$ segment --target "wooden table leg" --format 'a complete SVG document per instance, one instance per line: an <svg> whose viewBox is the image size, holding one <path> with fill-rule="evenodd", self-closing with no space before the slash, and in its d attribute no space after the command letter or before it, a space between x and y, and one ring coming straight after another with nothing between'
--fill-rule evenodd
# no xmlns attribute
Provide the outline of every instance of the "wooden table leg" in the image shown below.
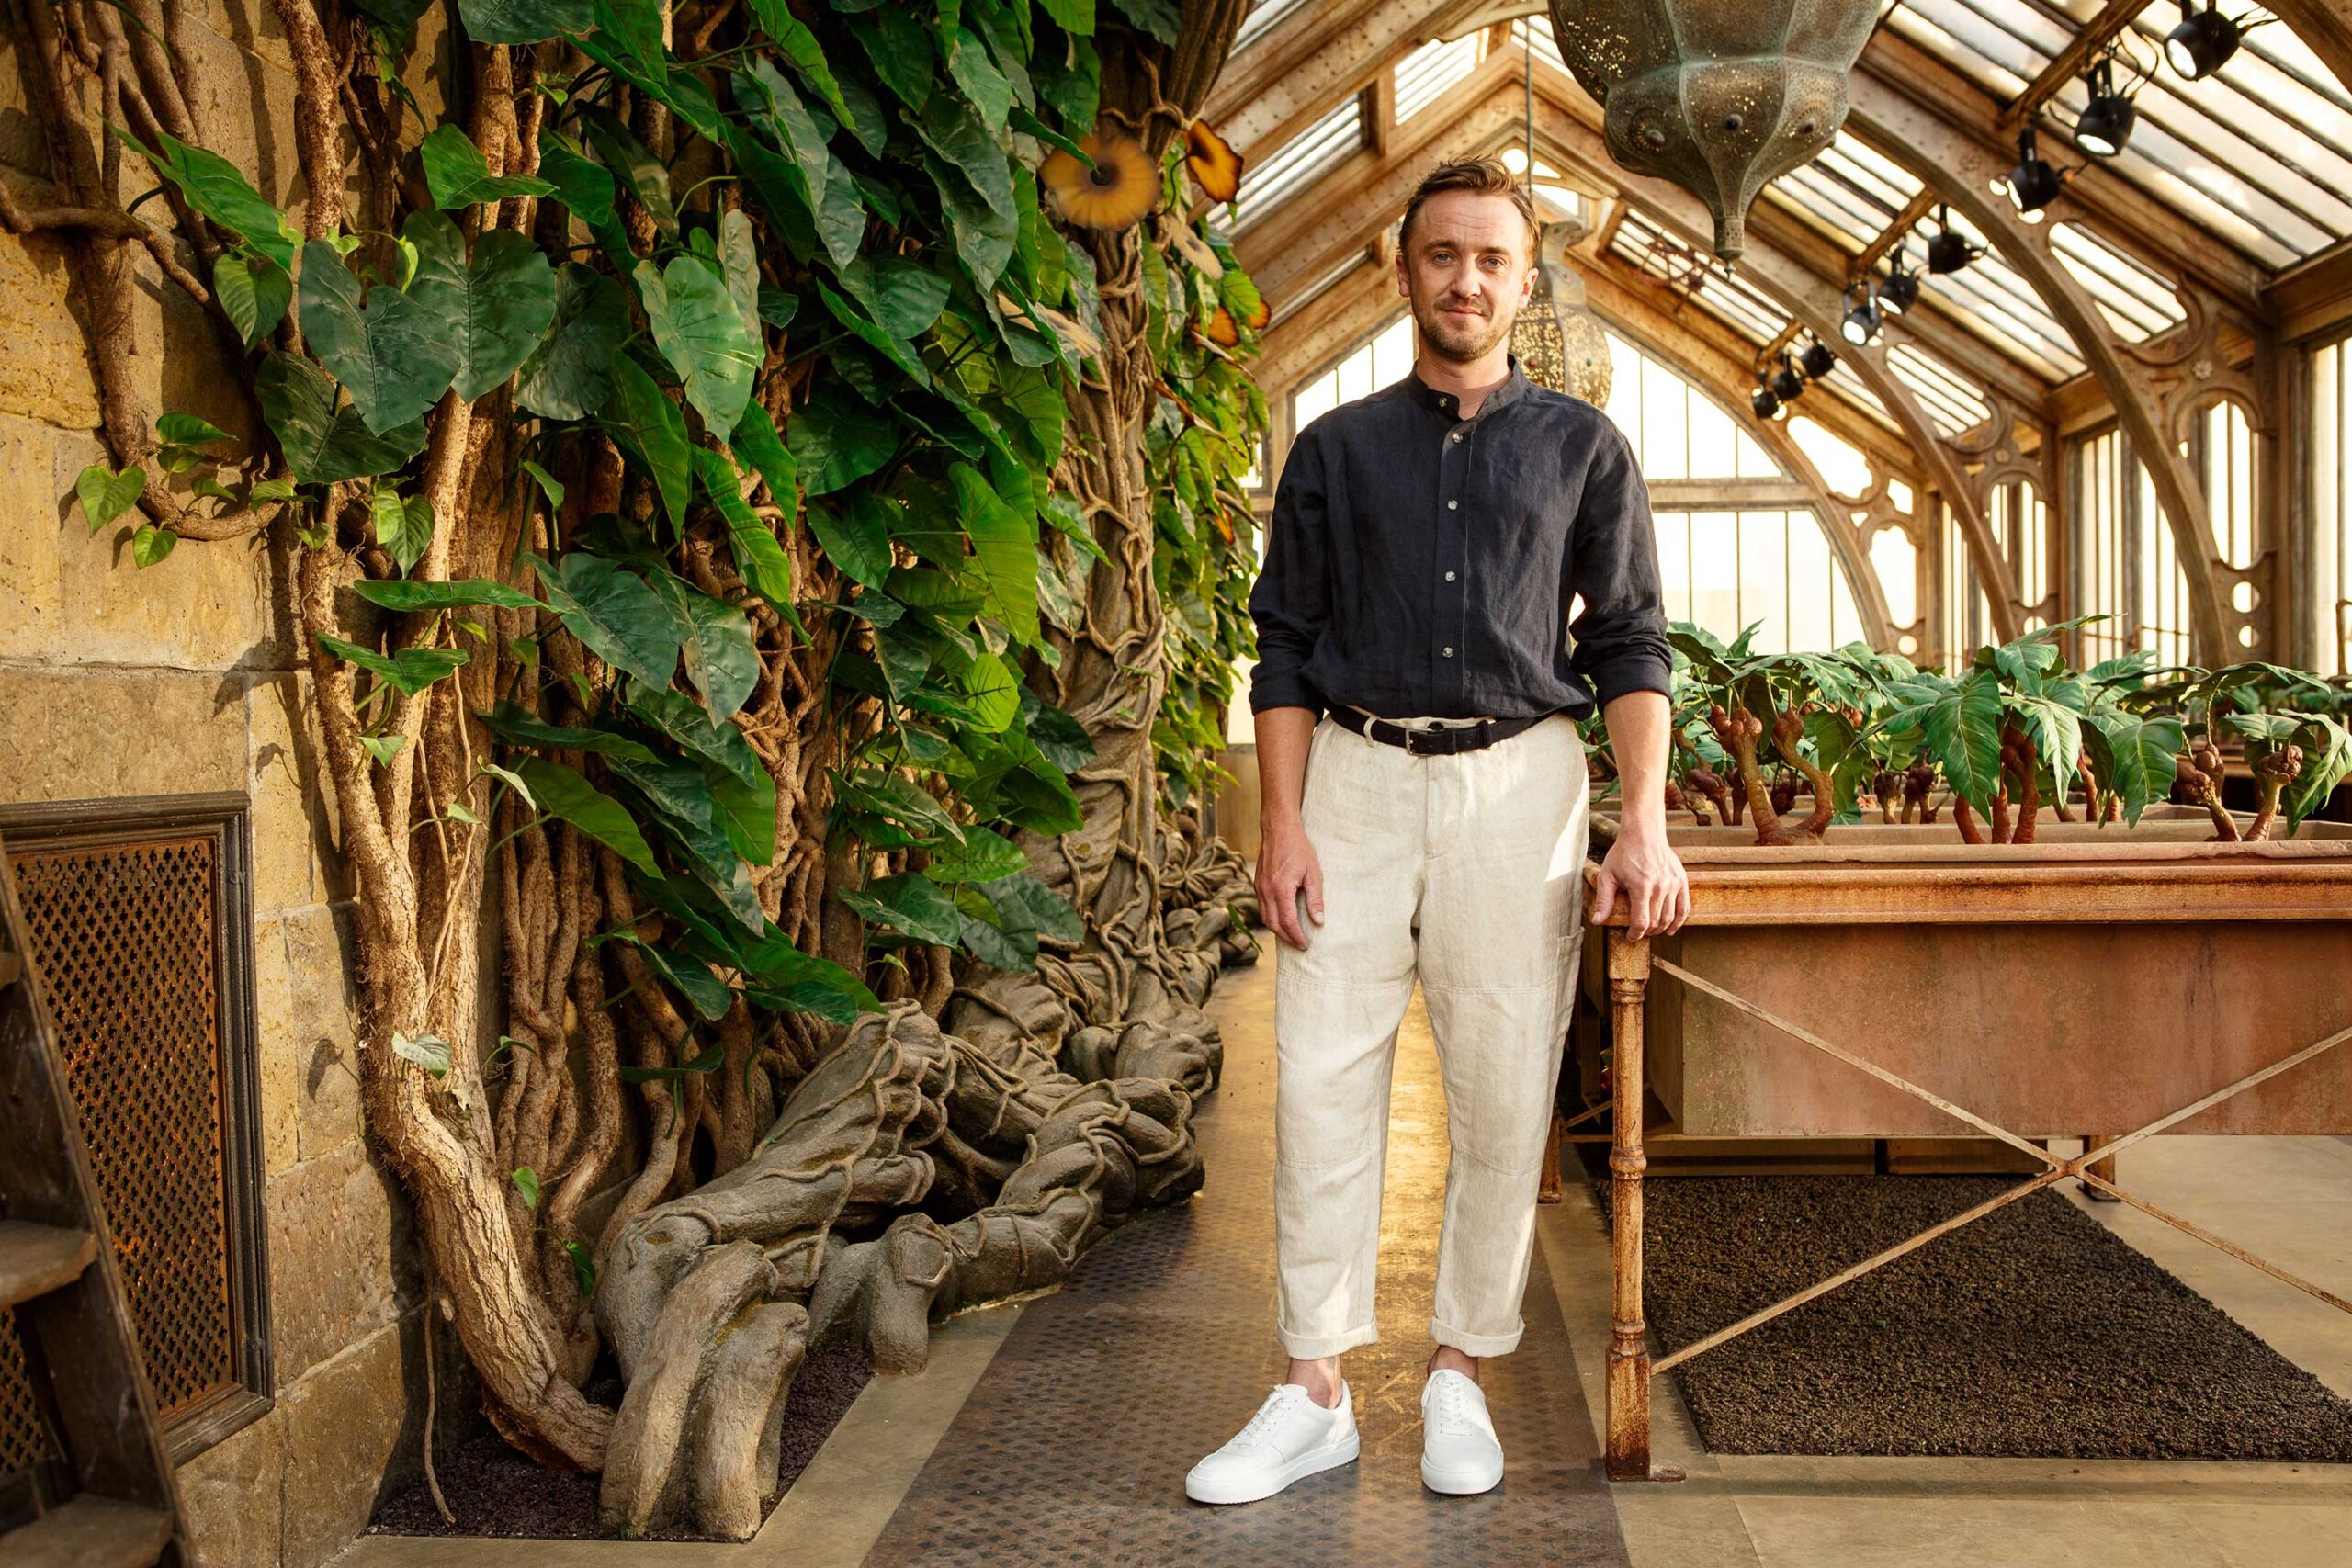
<svg viewBox="0 0 2352 1568"><path fill-rule="evenodd" d="M1612 1117L1611 1224L1613 1264L1612 1325L1606 1376L1607 1476L1618 1481L1679 1478L1652 1472L1650 1449L1650 1359L1646 1346L1643 1287L1644 1153L1644 1000L1651 968L1648 940L1628 940L1619 929L1607 933L1607 966L1612 1014L1611 1099Z"/></svg>
<svg viewBox="0 0 2352 1568"><path fill-rule="evenodd" d="M2116 1159L2111 1156L2091 1163L2087 1168L2094 1175L2111 1183L2116 1180ZM2087 1183L2078 1183L2086 1198L2095 1201L2119 1201L2113 1195ZM2085 1138L2085 1154L2089 1154L2115 1141L2113 1135L2089 1134Z"/></svg>

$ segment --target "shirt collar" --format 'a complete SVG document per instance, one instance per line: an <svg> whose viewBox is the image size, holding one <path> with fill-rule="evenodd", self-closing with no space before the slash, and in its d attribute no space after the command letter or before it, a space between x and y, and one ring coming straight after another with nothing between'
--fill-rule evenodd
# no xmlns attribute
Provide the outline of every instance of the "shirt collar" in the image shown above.
<svg viewBox="0 0 2352 1568"><path fill-rule="evenodd" d="M1505 380L1486 395L1480 405L1479 413L1506 405L1526 393L1532 386L1517 355L1507 353L1509 370ZM1409 394L1415 401L1449 418L1459 418L1459 400L1454 394L1432 388L1419 376L1417 369L1408 369L1406 378Z"/></svg>

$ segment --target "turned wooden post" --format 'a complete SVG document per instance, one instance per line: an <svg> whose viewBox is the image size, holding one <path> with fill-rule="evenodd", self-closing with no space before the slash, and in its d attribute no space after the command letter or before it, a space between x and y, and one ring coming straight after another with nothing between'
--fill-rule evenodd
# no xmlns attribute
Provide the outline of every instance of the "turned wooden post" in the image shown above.
<svg viewBox="0 0 2352 1568"><path fill-rule="evenodd" d="M1612 1327L1606 1378L1607 1475L1611 1480L1650 1480L1650 1359L1646 1346L1643 1292L1643 1186L1646 1162L1644 1147L1644 1000L1652 964L1648 939L1630 940L1620 928L1607 931L1607 967L1612 1018L1611 1100L1612 1117L1611 1221L1613 1261Z"/></svg>
<svg viewBox="0 0 2352 1568"><path fill-rule="evenodd" d="M2110 1182L2116 1181L2116 1159L2112 1156L2092 1162L2087 1168L2091 1174ZM2088 1155L2116 1141L2112 1134L2088 1134L2085 1140L2085 1154ZM2112 1195L2086 1182L2077 1183L2087 1198L2096 1201L2119 1201Z"/></svg>

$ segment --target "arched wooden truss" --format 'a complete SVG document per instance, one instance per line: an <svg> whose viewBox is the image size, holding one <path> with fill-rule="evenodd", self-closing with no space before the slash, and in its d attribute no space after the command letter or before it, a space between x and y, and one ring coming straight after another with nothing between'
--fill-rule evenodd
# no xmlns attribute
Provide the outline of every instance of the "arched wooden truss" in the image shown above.
<svg viewBox="0 0 2352 1568"><path fill-rule="evenodd" d="M2069 180L2062 217L2173 284L2185 321L2149 341L2126 341L2053 250L2052 226L2024 223L1990 183L2007 170L2024 113L2081 68L2086 51L2130 23L2148 0L2113 0L2017 103L2007 105L1883 27L1855 72L1849 134L1921 182L1921 199L1946 203L1981 231L2064 332L2086 370L2062 383L2003 354L1932 306L1889 321L1877 342L1859 351L1838 342L1845 285L1883 252L1857 256L1770 200L1758 201L1738 275L1800 328L1832 343L1893 424L1830 390L1809 395L1805 412L1864 452L1877 475L1871 497L1834 497L1783 429L1747 418L1743 400L1758 345L1611 248L1615 228L1632 213L1705 265L1709 215L1687 191L1622 170L1604 151L1599 107L1567 76L1545 66L1533 73L1533 155L1604 197L1601 226L1577 249L1594 310L1616 330L1724 394L1719 400L1807 489L1876 643L1938 649L1942 628L1939 508L1948 509L1996 637L2075 613L2057 560L2022 571L1988 518L1996 488L2022 480L2058 512L2065 502L2058 434L2109 410L2146 469L2176 542L2199 659L2295 656L2283 499L2290 491L2278 435L2284 384L2278 290L2271 271L2104 167L2087 167ZM1275 410L1275 451L1287 446L1287 392L1396 309L1386 246L1411 186L1437 159L1520 145L1529 113L1520 48L1498 48L1430 107L1396 122L1393 65L1417 46L1544 14L1541 0L1322 0L1295 6L1234 58L1206 113L1255 164L1352 95L1363 97L1365 142L1242 230L1236 248L1276 308L1261 376ZM2239 403L2255 433L2267 526L2249 562L2233 566L2218 548L2199 476L2179 448L2195 416L2219 399ZM1992 415L1972 431L1941 431L1889 361L1911 344L1980 385ZM1917 624L1893 626L1867 545L1881 525L1910 532L1922 563ZM2331 0L2290 0L2273 8L2339 77L2352 67L2352 26ZM1891 480L1925 493L1911 515L1896 515L1884 500ZM2352 292L2352 256L2333 267L2338 292ZM2043 583L2031 604L2018 591L2026 576Z"/></svg>

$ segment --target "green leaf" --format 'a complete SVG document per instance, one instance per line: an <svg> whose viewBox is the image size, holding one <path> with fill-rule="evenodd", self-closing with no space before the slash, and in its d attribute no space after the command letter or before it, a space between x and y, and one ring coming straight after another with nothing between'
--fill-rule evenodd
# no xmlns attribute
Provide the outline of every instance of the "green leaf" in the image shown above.
<svg viewBox="0 0 2352 1568"><path fill-rule="evenodd" d="M752 866L768 866L775 858L778 791L775 780L763 772L758 781L747 782L713 762L704 766L704 778L718 808L719 824L734 852Z"/></svg>
<svg viewBox="0 0 2352 1568"><path fill-rule="evenodd" d="M576 1239L567 1239L562 1244L562 1248L571 1261L574 1270L577 1288L583 1300L594 1300L597 1278L597 1269L592 1254L585 1244Z"/></svg>
<svg viewBox="0 0 2352 1568"><path fill-rule="evenodd" d="M459 126L453 122L444 122L424 139L417 152L435 206L444 210L524 196L543 197L553 193L555 187L546 180L528 175L492 175L485 158Z"/></svg>
<svg viewBox="0 0 2352 1568"><path fill-rule="evenodd" d="M2136 826L2146 807L2168 795L2177 774L2178 755L2186 748L2186 732L2178 720L2167 718L2149 719L2119 708L2098 708L2087 718L2098 739L2093 759L2102 786L2120 797L2127 824Z"/></svg>
<svg viewBox="0 0 2352 1568"><path fill-rule="evenodd" d="M1028 870L1028 860L1019 847L997 833L985 830L970 831L963 849L937 853L924 868L923 874L941 883L972 882L983 884Z"/></svg>
<svg viewBox="0 0 2352 1568"><path fill-rule="evenodd" d="M969 28L959 28L948 54L948 70L962 94L987 125L1004 124L1012 107L1012 90L1003 73L997 67L980 39Z"/></svg>
<svg viewBox="0 0 2352 1568"><path fill-rule="evenodd" d="M430 501L422 495L403 499L390 486L379 486L371 492L369 510L371 523L378 541L390 554L404 573L429 550L435 521Z"/></svg>
<svg viewBox="0 0 2352 1568"><path fill-rule="evenodd" d="M199 446L231 439L229 434L198 416L183 412L166 412L156 420L156 429L159 439L164 444L189 446Z"/></svg>
<svg viewBox="0 0 2352 1568"><path fill-rule="evenodd" d="M838 894L842 902L876 922L926 942L953 945L961 938L961 925L954 901L938 885L918 873L906 873L876 880L864 890L845 889Z"/></svg>
<svg viewBox="0 0 2352 1568"><path fill-rule="evenodd" d="M450 323L402 292L380 284L362 296L360 284L328 242L313 241L305 246L297 291L300 326L307 344L347 390L368 430L380 436L426 413L448 389L464 362L463 347Z"/></svg>
<svg viewBox="0 0 2352 1568"><path fill-rule="evenodd" d="M274 259L248 248L224 253L216 259L212 276L216 297L248 347L255 346L273 333L285 317L292 300L293 284L290 273Z"/></svg>
<svg viewBox="0 0 2352 1568"><path fill-rule="evenodd" d="M591 108L582 115L591 141L605 166L616 172L638 197L662 233L673 240L680 233L666 168L639 140L607 111Z"/></svg>
<svg viewBox="0 0 2352 1568"><path fill-rule="evenodd" d="M845 505L811 506L808 513L810 527L830 560L850 578L866 587L879 589L887 583L893 562L891 547L891 524L896 507L865 491L850 495Z"/></svg>
<svg viewBox="0 0 2352 1568"><path fill-rule="evenodd" d="M191 209L236 235L286 271L292 268L299 243L298 231L287 213L261 197L230 161L214 152L185 144L167 133L158 132L160 151L151 150L120 128L112 128L119 140L149 160L157 171L179 188Z"/></svg>
<svg viewBox="0 0 2352 1568"><path fill-rule="evenodd" d="M1954 684L1921 715L1928 751L1941 763L1948 784L1981 814L1989 814L1991 802L2000 786L1999 738L2003 710L1998 686L1988 671L1975 671Z"/></svg>
<svg viewBox="0 0 2352 1568"><path fill-rule="evenodd" d="M428 1033L412 1037L395 1030L391 1037L391 1048L396 1056L420 1066L436 1079L444 1077L451 1064L451 1048L446 1041Z"/></svg>
<svg viewBox="0 0 2352 1568"><path fill-rule="evenodd" d="M386 735L362 735L358 737L360 743L373 757L379 766L388 768L406 745L408 738L403 733Z"/></svg>
<svg viewBox="0 0 2352 1568"><path fill-rule="evenodd" d="M837 118L855 130L860 118L853 112L815 35L791 13L782 0L752 0L752 8L759 18L762 29L782 48L802 75L817 89Z"/></svg>
<svg viewBox="0 0 2352 1568"><path fill-rule="evenodd" d="M998 655L984 652L967 668L963 676L965 693L973 700L973 723L981 729L993 732L1008 728L1020 713L1020 681Z"/></svg>
<svg viewBox="0 0 2352 1568"><path fill-rule="evenodd" d="M413 697L469 662L469 656L464 649L409 648L391 657L321 633L318 639L328 653L370 671L405 695Z"/></svg>
<svg viewBox="0 0 2352 1568"><path fill-rule="evenodd" d="M931 373L911 344L899 341L865 318L857 309L820 281L817 285L820 299L837 321L855 336L883 355L920 386L931 387Z"/></svg>
<svg viewBox="0 0 2352 1568"><path fill-rule="evenodd" d="M535 1210L538 1207L541 1190L538 1178L532 1167L516 1167L510 1174L510 1179L523 1198L527 1208Z"/></svg>
<svg viewBox="0 0 2352 1568"><path fill-rule="evenodd" d="M978 567L989 588L991 600L1007 626L1025 642L1035 642L1040 635L1036 598L1036 529L1034 521L1010 509L983 477L968 464L957 463L951 470L964 525L973 541Z"/></svg>
<svg viewBox="0 0 2352 1568"><path fill-rule="evenodd" d="M895 337L913 343L932 329L945 308L953 287L948 277L910 258L885 254L860 256L838 274L843 288L865 310L876 326Z"/></svg>
<svg viewBox="0 0 2352 1568"><path fill-rule="evenodd" d="M2304 819L2323 807L2338 784L2352 773L2352 730L2333 717L2306 715L2301 726L2305 761L2298 777L2283 795L2288 833L2291 836Z"/></svg>
<svg viewBox="0 0 2352 1568"><path fill-rule="evenodd" d="M683 534L691 496L690 448L682 412L647 372L626 355L616 356L612 365L614 394L602 418L606 428L654 480L672 526Z"/></svg>
<svg viewBox="0 0 2352 1568"><path fill-rule="evenodd" d="M713 716L724 719L740 710L760 681L761 664L750 622L741 608L710 596L671 572L662 571L649 578L649 584L685 627L684 649L688 679L701 694Z"/></svg>
<svg viewBox="0 0 2352 1568"><path fill-rule="evenodd" d="M536 609L540 602L523 591L485 579L429 581L401 580L361 579L351 583L353 592L363 600L396 611L440 610L466 606L487 606L515 609Z"/></svg>
<svg viewBox="0 0 2352 1568"><path fill-rule="evenodd" d="M557 270L554 315L544 343L524 366L515 400L526 411L548 418L575 420L589 417L602 409L612 393L613 371L633 330L626 289L616 279L573 262Z"/></svg>
<svg viewBox="0 0 2352 1568"><path fill-rule="evenodd" d="M526 757L516 769L539 809L567 822L650 875L661 875L659 866L634 819L617 801L597 790L575 771L538 757Z"/></svg>
<svg viewBox="0 0 2352 1568"><path fill-rule="evenodd" d="M159 564L172 553L178 541L178 535L170 529L149 523L141 525L134 532L132 542L132 556L135 567L142 569Z"/></svg>
<svg viewBox="0 0 2352 1568"><path fill-rule="evenodd" d="M634 276L657 344L684 381L686 395L714 435L727 440L749 400L763 354L721 273L698 257L681 254L658 274L650 261L639 262Z"/></svg>
<svg viewBox="0 0 2352 1568"><path fill-rule="evenodd" d="M1085 935L1084 921L1072 905L1025 871L981 886L980 889L1005 917L1008 927L1017 923L1042 935L1067 942L1079 942Z"/></svg>
<svg viewBox="0 0 2352 1568"><path fill-rule="evenodd" d="M1017 215L999 210L975 192L968 182L953 173L949 163L934 156L922 160L947 216L956 254L976 288L983 291L993 289L1013 253L1019 233ZM1148 245L1142 251L1146 273L1157 263L1159 252Z"/></svg>
<svg viewBox="0 0 2352 1568"><path fill-rule="evenodd" d="M1010 222L1017 219L1010 155L965 102L947 95L934 94L929 98L914 123L922 140L945 163L955 168L991 211Z"/></svg>
<svg viewBox="0 0 2352 1568"><path fill-rule="evenodd" d="M1165 45L1172 47L1180 36L1182 24L1177 0L1112 0L1112 4L1138 29Z"/></svg>
<svg viewBox="0 0 2352 1568"><path fill-rule="evenodd" d="M910 110L921 111L928 102L933 79L933 51L932 43L911 8L885 5L868 16L854 17L849 24L865 51L876 76Z"/></svg>
<svg viewBox="0 0 2352 1568"><path fill-rule="evenodd" d="M688 750L753 785L771 777L738 727L712 715L706 707L682 694L632 685L627 698L628 708Z"/></svg>
<svg viewBox="0 0 2352 1568"><path fill-rule="evenodd" d="M587 31L594 19L587 0L458 0L458 9L470 41L486 44L524 44Z"/></svg>
<svg viewBox="0 0 2352 1568"><path fill-rule="evenodd" d="M796 411L785 433L807 495L813 497L841 490L878 470L898 449L901 437L899 427L832 382L821 383L811 400Z"/></svg>
<svg viewBox="0 0 2352 1568"><path fill-rule="evenodd" d="M639 936L634 931L620 930L601 940L623 941L639 949L649 966L685 998L704 1020L715 1021L727 1015L736 994L717 974L701 963L673 953Z"/></svg>
<svg viewBox="0 0 2352 1568"><path fill-rule="evenodd" d="M140 466L130 466L117 473L101 465L90 465L77 477L75 491L93 536L134 506L144 491L147 475Z"/></svg>
<svg viewBox="0 0 2352 1568"><path fill-rule="evenodd" d="M651 762L660 761L660 755L638 740L608 730L561 726L546 722L509 701L499 705L492 713L479 716L493 734L512 744L587 751Z"/></svg>
<svg viewBox="0 0 2352 1568"><path fill-rule="evenodd" d="M454 337L460 363L454 381L458 396L469 401L503 384L543 343L558 310L557 279L545 255L526 234L495 229L478 237L469 262L462 234L445 214L427 212L413 215L401 231L419 250L418 274L408 291L412 300L440 316Z"/></svg>
<svg viewBox="0 0 2352 1568"><path fill-rule="evenodd" d="M750 868L735 850L719 820L720 813L702 769L686 762L642 763L616 759L607 765L614 776L630 784L654 808L653 823L687 855L689 871L714 894L729 914L751 931L759 932L766 922L750 880Z"/></svg>
<svg viewBox="0 0 2352 1568"><path fill-rule="evenodd" d="M328 483L379 475L401 467L424 446L426 434L422 417L378 435L369 430L354 409L337 406L335 382L307 360L272 352L256 373L255 387L264 414L295 478L306 483Z"/></svg>
<svg viewBox="0 0 2352 1568"><path fill-rule="evenodd" d="M571 550L553 567L537 556L527 554L549 602L571 632L607 663L658 689L667 688L675 670L686 629L670 607L639 577L588 551Z"/></svg>
<svg viewBox="0 0 2352 1568"><path fill-rule="evenodd" d="M696 448L692 457L704 490L728 526L735 566L748 585L806 637L796 605L790 560L770 525L742 500L736 470L723 456L705 448ZM763 426L767 416L754 405L753 410ZM737 430L740 437L752 423L748 418Z"/></svg>

